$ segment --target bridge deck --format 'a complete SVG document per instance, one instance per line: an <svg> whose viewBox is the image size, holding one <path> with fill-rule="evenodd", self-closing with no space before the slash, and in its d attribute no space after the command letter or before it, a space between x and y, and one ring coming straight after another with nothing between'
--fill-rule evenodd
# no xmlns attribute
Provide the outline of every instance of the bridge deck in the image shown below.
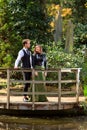
<svg viewBox="0 0 87 130"><path fill-rule="evenodd" d="M48 102L35 102L34 105L35 110L56 110L58 107L58 97L46 97L48 98ZM33 103L31 102L23 102L23 96L11 96L10 99L10 108L15 109L25 109L25 110L27 109L32 110ZM74 97L61 97L61 109L64 109L73 108L73 105L74 107L77 103L76 102L76 98ZM7 96L0 96L0 108L6 108L7 102ZM85 102L85 97L79 97L79 103L83 102L84 100Z"/></svg>

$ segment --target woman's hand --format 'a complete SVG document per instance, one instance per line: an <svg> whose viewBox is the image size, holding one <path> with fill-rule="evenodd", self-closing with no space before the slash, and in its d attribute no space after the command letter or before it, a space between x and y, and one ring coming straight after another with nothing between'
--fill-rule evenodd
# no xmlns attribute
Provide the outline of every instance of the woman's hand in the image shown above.
<svg viewBox="0 0 87 130"><path fill-rule="evenodd" d="M38 73L39 72L35 71L35 76L38 76Z"/></svg>
<svg viewBox="0 0 87 130"><path fill-rule="evenodd" d="M44 74L45 78L47 76L47 72L45 70Z"/></svg>

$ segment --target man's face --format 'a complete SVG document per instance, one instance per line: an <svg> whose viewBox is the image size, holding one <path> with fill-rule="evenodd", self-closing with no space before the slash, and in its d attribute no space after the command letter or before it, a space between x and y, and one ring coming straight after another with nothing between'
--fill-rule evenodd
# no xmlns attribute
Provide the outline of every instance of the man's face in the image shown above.
<svg viewBox="0 0 87 130"><path fill-rule="evenodd" d="M30 41L27 41L27 43L25 45L26 48L30 48Z"/></svg>

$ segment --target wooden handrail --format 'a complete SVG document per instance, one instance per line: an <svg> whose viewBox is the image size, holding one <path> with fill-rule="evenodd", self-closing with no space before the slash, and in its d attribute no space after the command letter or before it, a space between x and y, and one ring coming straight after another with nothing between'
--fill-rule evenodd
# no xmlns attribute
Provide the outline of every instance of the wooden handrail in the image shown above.
<svg viewBox="0 0 87 130"><path fill-rule="evenodd" d="M60 72L66 72L75 71L79 69L80 70L83 68L49 68L45 70L47 71L55 71L53 72L60 70L62 71ZM25 70L23 71L27 70L30 71L28 70L32 71L32 69L26 68L1 68L0 66L0 71L3 70L1 71L6 70L8 69L12 71ZM34 70L43 71L45 71L41 69L42 70L38 69L34 69Z"/></svg>
<svg viewBox="0 0 87 130"><path fill-rule="evenodd" d="M5 69L0 68L0 71L7 71L7 109L9 109L10 101L10 95L13 94L13 95L16 94L18 95L18 94L19 93L20 96L22 94L24 94L24 92L20 93L21 92L13 92L10 91L10 83L17 83L15 82L24 83L32 83L32 92L29 93L31 94L33 98L32 103L32 110L36 109L35 108L35 95L38 94L42 94L40 95L44 94L47 95L45 94L52 95L58 95L58 109L61 109L61 94L62 96L61 87L62 83L76 83L76 101L78 104L79 100L79 88L80 78L79 80L80 76L80 72L81 68L67 68L51 69L44 70L36 69L21 69L23 68L15 69L11 68ZM58 91L56 92L35 92L35 84L38 83L57 83L58 85ZM39 81L41 80L37 81L36 81L34 77L35 77L34 73L36 72L34 71L43 72L43 71L50 72L56 72L58 75L58 79L56 80L48 81L50 80ZM32 72L32 80L26 80L28 81L22 80L12 80L10 77L11 72L15 72L13 71L18 72ZM76 77L76 78L74 81L73 79L69 80L64 80L60 77L62 77L62 73L75 73ZM66 91L65 94L67 94Z"/></svg>

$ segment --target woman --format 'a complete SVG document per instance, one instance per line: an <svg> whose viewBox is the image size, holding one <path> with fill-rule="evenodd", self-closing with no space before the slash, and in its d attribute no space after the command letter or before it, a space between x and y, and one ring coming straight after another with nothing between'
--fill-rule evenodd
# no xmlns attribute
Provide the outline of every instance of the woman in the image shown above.
<svg viewBox="0 0 87 130"><path fill-rule="evenodd" d="M42 48L40 45L36 45L35 48L35 50L33 56L34 59L33 60L34 64L33 62L34 65L33 65L35 69L38 69L42 70L46 69L46 56L44 53L43 55ZM40 83L38 84L39 83L35 84L35 92L45 92L45 87L44 83ZM43 81L45 76L46 76L46 73L40 72L35 71L35 80L38 81L38 80ZM35 101L39 102L43 102L47 101L47 99L46 95L35 95ZM30 101L32 101L32 97L31 95Z"/></svg>

